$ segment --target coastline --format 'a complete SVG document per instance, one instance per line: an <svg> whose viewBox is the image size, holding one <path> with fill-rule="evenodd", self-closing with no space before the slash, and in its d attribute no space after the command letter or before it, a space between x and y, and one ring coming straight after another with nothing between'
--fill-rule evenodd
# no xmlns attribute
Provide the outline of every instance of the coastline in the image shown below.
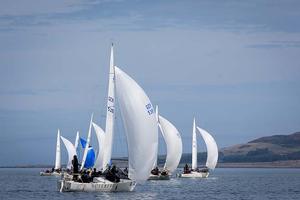
<svg viewBox="0 0 300 200"><path fill-rule="evenodd" d="M300 160L286 160L288 161L283 161L265 162L241 163L219 163L217 164L217 168L300 168Z"/></svg>
<svg viewBox="0 0 300 200"><path fill-rule="evenodd" d="M300 168L300 160L286 160L288 161L284 161L264 162L251 162L227 163L223 163L221 162L217 164L217 168ZM50 165L17 165L15 166L0 166L0 170L2 168L51 168L54 166ZM113 160L113 163L120 167L126 167L128 166L127 161L123 160ZM183 168L185 164L186 163L180 163L178 167L179 168Z"/></svg>

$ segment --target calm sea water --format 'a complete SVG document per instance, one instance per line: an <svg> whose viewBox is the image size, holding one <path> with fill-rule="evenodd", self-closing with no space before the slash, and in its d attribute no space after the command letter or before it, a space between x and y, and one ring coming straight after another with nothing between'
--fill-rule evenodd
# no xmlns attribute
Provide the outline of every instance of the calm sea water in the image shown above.
<svg viewBox="0 0 300 200"><path fill-rule="evenodd" d="M40 169L0 169L0 199L7 200L14 199L35 199L42 200L63 199L67 200L82 199L180 199L184 200L193 199L231 199L288 199L300 200L300 169L216 169L209 178L203 179L184 179L174 178L169 181L147 181L143 184L137 185L134 192L112 193L83 193L79 192L65 193L58 192L56 186L57 178L53 177L43 177L39 176Z"/></svg>

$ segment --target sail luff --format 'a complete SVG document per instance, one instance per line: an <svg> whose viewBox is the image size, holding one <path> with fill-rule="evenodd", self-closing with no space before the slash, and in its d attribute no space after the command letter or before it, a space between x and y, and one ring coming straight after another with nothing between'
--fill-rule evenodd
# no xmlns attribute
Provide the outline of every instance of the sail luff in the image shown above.
<svg viewBox="0 0 300 200"><path fill-rule="evenodd" d="M193 124L193 128L192 143L192 169L195 170L197 169L197 143L196 130L196 126L195 119L194 117Z"/></svg>
<svg viewBox="0 0 300 200"><path fill-rule="evenodd" d="M114 119L115 113L114 115L115 109L115 83L114 78L115 80L114 63L114 56L113 45L112 43L111 49L110 62L109 75L108 88L107 105L106 122L105 129L106 139L105 137L106 142L103 160L103 164L102 168L105 169L110 163L112 151L112 146L114 130Z"/></svg>
<svg viewBox="0 0 300 200"><path fill-rule="evenodd" d="M218 148L216 143L214 139L211 134L210 134L205 130L201 128L197 127L198 130L205 142L207 150L207 156L206 167L213 170L216 167L218 159Z"/></svg>
<svg viewBox="0 0 300 200"><path fill-rule="evenodd" d="M55 165L54 169L60 169L61 167L61 155L60 140L60 130L58 129L57 137L56 150L56 154Z"/></svg>
<svg viewBox="0 0 300 200"><path fill-rule="evenodd" d="M85 147L83 156L80 170L81 170L85 167L84 166L86 159L87 155L90 142L91 136L91 130L93 118L93 114L92 113L91 118L89 128L87 139L86 145Z"/></svg>

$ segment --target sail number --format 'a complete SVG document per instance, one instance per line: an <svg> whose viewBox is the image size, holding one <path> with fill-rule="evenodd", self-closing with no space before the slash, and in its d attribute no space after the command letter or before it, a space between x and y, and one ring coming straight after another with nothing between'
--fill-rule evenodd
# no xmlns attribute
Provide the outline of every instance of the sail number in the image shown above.
<svg viewBox="0 0 300 200"><path fill-rule="evenodd" d="M108 107L108 111L112 113L114 113L114 108L109 106Z"/></svg>
<svg viewBox="0 0 300 200"><path fill-rule="evenodd" d="M114 102L114 98L112 97L108 97L108 101L113 102Z"/></svg>
<svg viewBox="0 0 300 200"><path fill-rule="evenodd" d="M152 103L148 103L146 106L147 111L149 115L153 114L154 112L153 108L151 104Z"/></svg>

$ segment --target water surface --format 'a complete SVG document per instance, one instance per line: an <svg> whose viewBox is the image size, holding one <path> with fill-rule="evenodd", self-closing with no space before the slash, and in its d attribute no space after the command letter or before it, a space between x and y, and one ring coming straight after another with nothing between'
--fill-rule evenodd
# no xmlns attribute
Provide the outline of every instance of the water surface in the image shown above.
<svg viewBox="0 0 300 200"><path fill-rule="evenodd" d="M39 176L40 169L0 169L0 199L6 200L25 199L35 199L42 200L63 199L67 200L82 199L157 199L180 199L184 200L193 199L206 199L210 200L217 199L242 199L246 200L251 199L300 199L300 169L217 169L211 174L209 178L203 179L192 179L174 178L169 181L147 181L143 184L138 184L133 192L111 193L84 193L80 192L62 193L57 191L56 183L58 178L54 177L45 177Z"/></svg>

